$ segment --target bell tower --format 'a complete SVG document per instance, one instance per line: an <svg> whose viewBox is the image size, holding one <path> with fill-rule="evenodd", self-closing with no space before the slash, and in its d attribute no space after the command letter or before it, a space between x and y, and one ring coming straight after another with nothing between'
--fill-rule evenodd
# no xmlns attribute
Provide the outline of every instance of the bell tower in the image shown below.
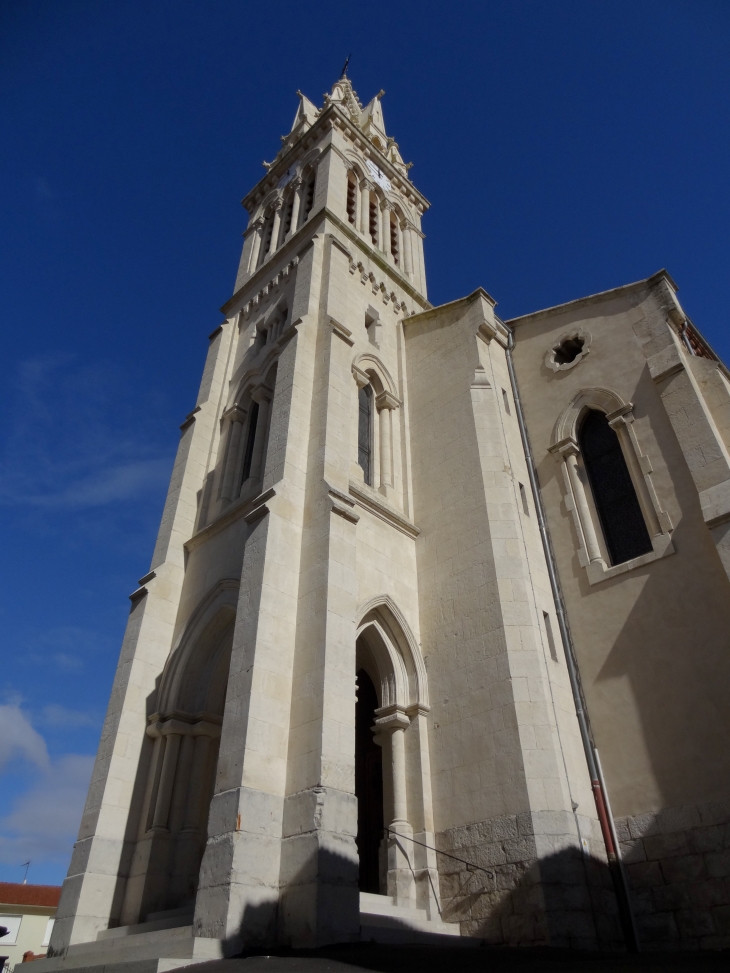
<svg viewBox="0 0 730 973"><path fill-rule="evenodd" d="M418 638L415 526L406 429L403 320L428 308L421 219L429 203L413 185L397 144L386 132L379 92L364 108L344 75L318 108L302 93L292 127L262 179L242 200L249 217L233 296L223 307L224 320L213 330L197 403L186 418L150 570L131 596L131 612L90 790L46 965L70 967L75 953L108 950L117 929L137 931L124 945L134 959L151 936L169 928L176 945L157 944L157 954L205 958L266 944L312 945L360 938L359 844L370 847L369 889L438 922L438 889L426 724L428 693ZM397 841L362 832L356 784L356 675L374 687L375 724L363 730L382 752L379 816L414 843L406 856ZM367 532L356 532L366 510Z"/></svg>

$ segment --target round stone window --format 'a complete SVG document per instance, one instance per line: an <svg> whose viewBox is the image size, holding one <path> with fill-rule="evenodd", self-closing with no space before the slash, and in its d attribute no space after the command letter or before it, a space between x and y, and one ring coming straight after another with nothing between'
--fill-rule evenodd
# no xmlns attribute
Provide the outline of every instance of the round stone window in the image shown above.
<svg viewBox="0 0 730 973"><path fill-rule="evenodd" d="M590 334L582 329L577 329L561 336L556 343L552 344L545 357L545 365L555 372L570 369L579 363L589 352L589 348L592 338Z"/></svg>

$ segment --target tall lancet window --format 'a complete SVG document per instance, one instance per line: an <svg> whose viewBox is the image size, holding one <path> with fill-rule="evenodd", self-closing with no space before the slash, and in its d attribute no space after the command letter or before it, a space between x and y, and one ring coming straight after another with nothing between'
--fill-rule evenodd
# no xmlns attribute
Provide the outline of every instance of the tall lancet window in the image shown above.
<svg viewBox="0 0 730 973"><path fill-rule="evenodd" d="M579 444L612 564L620 564L652 551L652 545L633 482L625 460L617 434L609 425L606 415L598 410L589 410L579 431Z"/></svg>
<svg viewBox="0 0 730 973"><path fill-rule="evenodd" d="M315 189L316 175L313 171L308 178L304 192L302 223L305 222L308 218L313 206Z"/></svg>
<svg viewBox="0 0 730 973"><path fill-rule="evenodd" d="M259 406L257 402L252 402L249 417L249 422L242 474L242 484L251 476L253 455L258 421Z"/></svg>
<svg viewBox="0 0 730 973"><path fill-rule="evenodd" d="M359 407L358 426L358 463L363 470L365 483L372 486L372 389L369 384L359 389L358 396Z"/></svg>
<svg viewBox="0 0 730 973"><path fill-rule="evenodd" d="M353 172L348 173L347 191L346 204L348 221L355 226L356 223L357 197L357 189L356 178Z"/></svg>

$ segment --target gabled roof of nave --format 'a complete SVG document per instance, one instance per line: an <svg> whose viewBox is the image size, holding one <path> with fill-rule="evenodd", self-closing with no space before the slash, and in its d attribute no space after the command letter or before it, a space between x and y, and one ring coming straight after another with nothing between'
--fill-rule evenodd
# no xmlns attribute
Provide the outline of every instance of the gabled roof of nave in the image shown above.
<svg viewBox="0 0 730 973"><path fill-rule="evenodd" d="M408 173L412 165L403 161L397 142L386 133L381 100L385 93L382 89L363 107L348 77L344 74L334 84L331 92L325 93L323 105L319 108L301 92L297 91L299 103L290 132L281 138L282 146L272 162L263 162L266 169L271 171L331 106L336 106L396 171L427 208L429 204L411 182ZM260 182L244 198L244 204L252 197Z"/></svg>

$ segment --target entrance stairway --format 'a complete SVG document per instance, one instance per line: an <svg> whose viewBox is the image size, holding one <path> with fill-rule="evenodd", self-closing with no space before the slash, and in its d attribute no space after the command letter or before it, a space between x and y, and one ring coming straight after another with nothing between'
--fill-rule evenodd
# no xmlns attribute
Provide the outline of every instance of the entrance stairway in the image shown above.
<svg viewBox="0 0 730 973"><path fill-rule="evenodd" d="M95 941L70 946L65 955L34 961L33 973L71 973L74 969L89 973L163 973L189 965L224 957L221 940L195 937L188 908L152 914L144 924L113 928L99 932ZM478 939L460 938L459 925L428 919L425 910L396 906L390 897L360 892L360 941L388 944L479 945Z"/></svg>
<svg viewBox="0 0 730 973"><path fill-rule="evenodd" d="M411 944L442 944L459 945L479 945L479 940L460 937L460 926L456 923L446 923L438 919L429 919L424 909L412 908L395 905L389 896L360 892L360 920L361 940L367 942Z"/></svg>

